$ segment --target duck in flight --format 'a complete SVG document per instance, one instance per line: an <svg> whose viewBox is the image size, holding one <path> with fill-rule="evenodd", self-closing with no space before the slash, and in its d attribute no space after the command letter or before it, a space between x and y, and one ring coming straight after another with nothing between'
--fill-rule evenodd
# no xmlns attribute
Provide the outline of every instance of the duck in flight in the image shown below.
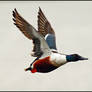
<svg viewBox="0 0 92 92"><path fill-rule="evenodd" d="M58 52L56 46L56 42L55 33L52 27L51 26L50 22L48 21L41 9L42 8L39 8L38 17L38 31L30 24L18 13L16 9L14 9L13 14L13 19L14 23L19 29L28 39L33 40L33 42L34 46L31 54L34 58L35 57L37 58L31 63L29 67L25 69L25 71L29 71L28 70L32 72L33 73L37 72L44 73L50 72L65 64L69 62L75 62L81 60L88 60L88 58L85 58L77 54L72 54L68 55L64 54Z"/></svg>

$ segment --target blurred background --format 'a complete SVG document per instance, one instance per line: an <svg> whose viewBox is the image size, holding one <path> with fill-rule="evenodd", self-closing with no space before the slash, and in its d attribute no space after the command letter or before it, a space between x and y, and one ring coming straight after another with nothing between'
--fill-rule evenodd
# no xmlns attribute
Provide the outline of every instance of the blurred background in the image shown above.
<svg viewBox="0 0 92 92"><path fill-rule="evenodd" d="M92 54L92 1L4 1L0 1L0 91L12 91L10 90L17 91L88 91L92 90L92 58L91 60ZM13 18L12 13L15 7L19 13L31 24L37 29L37 18L39 6L40 6L45 15L51 24L56 33L56 40L58 51L62 53L69 54L76 53L89 58L89 60L76 62L72 63L74 62L68 63L49 73L36 73L32 74L31 72L25 72L24 69L30 65L30 64L35 58L30 56L31 51L33 46L32 41L26 38L13 23L12 18Z"/></svg>

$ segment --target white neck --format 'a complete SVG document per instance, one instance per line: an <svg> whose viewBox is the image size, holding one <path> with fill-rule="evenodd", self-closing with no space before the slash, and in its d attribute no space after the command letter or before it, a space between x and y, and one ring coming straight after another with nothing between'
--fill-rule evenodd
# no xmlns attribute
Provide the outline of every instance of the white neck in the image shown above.
<svg viewBox="0 0 92 92"><path fill-rule="evenodd" d="M63 55L58 53L52 53L50 57L50 61L56 66L60 66L66 63L67 63L66 56L67 55Z"/></svg>

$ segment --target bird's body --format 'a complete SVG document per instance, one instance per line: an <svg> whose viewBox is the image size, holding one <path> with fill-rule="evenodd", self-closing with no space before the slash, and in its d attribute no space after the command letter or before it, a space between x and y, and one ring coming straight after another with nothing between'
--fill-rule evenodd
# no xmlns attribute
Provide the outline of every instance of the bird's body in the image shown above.
<svg viewBox="0 0 92 92"><path fill-rule="evenodd" d="M51 55L44 58L42 58L42 57L38 59L33 63L32 64L33 70L32 68L32 73L37 72L43 72L43 73L52 71L53 70L66 63L67 63L66 58L66 56L64 55L60 55L62 54L52 52ZM37 69L37 70L36 71L36 69Z"/></svg>
<svg viewBox="0 0 92 92"><path fill-rule="evenodd" d="M45 16L40 8L39 7L38 18L38 31L30 24L22 17L20 15L17 11L16 8L13 12L13 17L14 17L13 19L15 23L14 23L20 30L25 36L31 40L33 40L34 47L31 54L34 57L38 57L29 65L31 66L25 69L26 71L30 70L33 73L37 72L46 73L52 71L56 69L62 65L67 63L70 62L74 62L80 60L87 60L87 58L85 58L77 54L73 54L69 55L63 54L58 52L56 46L56 42L55 33L49 22Z"/></svg>

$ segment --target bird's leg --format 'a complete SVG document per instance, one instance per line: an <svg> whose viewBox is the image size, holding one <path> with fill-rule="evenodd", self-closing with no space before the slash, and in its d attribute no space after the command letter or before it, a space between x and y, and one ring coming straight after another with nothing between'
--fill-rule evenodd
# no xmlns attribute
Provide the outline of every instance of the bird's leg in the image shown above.
<svg viewBox="0 0 92 92"><path fill-rule="evenodd" d="M29 67L25 69L25 71L32 70L32 69L33 68Z"/></svg>

